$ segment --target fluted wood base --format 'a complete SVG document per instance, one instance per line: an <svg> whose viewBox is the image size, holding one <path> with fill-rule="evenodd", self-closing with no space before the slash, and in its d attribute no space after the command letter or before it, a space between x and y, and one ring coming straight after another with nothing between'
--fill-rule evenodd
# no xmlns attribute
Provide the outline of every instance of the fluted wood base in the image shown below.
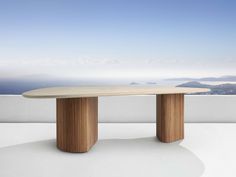
<svg viewBox="0 0 236 177"><path fill-rule="evenodd" d="M96 143L98 135L98 97L91 97L89 98L58 98L57 101L57 147L61 150L68 152L86 152Z"/></svg>
<svg viewBox="0 0 236 177"><path fill-rule="evenodd" d="M156 112L157 110L156 117L156 135L159 139L160 141L168 143L176 141L182 139L184 139L184 94L165 94L161 95L157 95L156 98Z"/></svg>

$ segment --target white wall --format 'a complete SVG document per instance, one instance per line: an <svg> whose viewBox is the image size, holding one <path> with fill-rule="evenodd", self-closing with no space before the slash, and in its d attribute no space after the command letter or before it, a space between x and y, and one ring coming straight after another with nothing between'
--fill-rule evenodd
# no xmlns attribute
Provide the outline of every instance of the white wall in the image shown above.
<svg viewBox="0 0 236 177"><path fill-rule="evenodd" d="M155 104L155 96L119 96L115 97L105 97L99 98L99 121L102 122L155 122ZM55 122L56 110L55 99L30 99L24 98L20 96L0 96L0 122ZM236 122L236 96L185 96L185 122Z"/></svg>

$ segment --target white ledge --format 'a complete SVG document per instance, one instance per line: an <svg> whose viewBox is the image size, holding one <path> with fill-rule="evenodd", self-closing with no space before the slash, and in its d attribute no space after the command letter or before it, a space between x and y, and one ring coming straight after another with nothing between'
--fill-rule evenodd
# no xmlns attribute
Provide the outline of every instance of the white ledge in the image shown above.
<svg viewBox="0 0 236 177"><path fill-rule="evenodd" d="M113 97L105 97L99 98L99 122L155 122L155 117L156 111L155 106L156 96L115 96ZM236 122L236 111L235 107L236 101L236 95L185 95L185 122ZM55 110L56 110L55 99L37 100L39 99L26 99L19 95L0 95L0 122L55 122L56 113Z"/></svg>

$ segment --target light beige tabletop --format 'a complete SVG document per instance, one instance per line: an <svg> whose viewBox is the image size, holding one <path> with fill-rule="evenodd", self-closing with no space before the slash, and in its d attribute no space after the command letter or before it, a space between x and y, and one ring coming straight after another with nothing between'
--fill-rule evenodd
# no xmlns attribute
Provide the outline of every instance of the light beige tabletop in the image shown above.
<svg viewBox="0 0 236 177"><path fill-rule="evenodd" d="M171 87L149 86L79 86L77 87L56 87L44 88L28 91L24 93L23 94L24 97L33 98L69 98L88 97L109 96L135 95L146 95L167 94L178 94L206 92L210 91L209 89L203 88L199 88L177 87Z"/></svg>

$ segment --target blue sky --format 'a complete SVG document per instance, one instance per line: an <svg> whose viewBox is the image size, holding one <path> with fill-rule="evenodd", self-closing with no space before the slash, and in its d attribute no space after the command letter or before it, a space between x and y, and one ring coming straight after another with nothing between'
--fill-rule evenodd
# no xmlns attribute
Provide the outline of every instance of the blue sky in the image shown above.
<svg viewBox="0 0 236 177"><path fill-rule="evenodd" d="M236 1L230 0L144 0L101 0L97 1L83 0L69 0L65 1L57 0L9 0L0 2L0 77L24 77L28 75L48 75L56 77L97 78L151 77L155 78L178 77L196 77L230 75L236 75Z"/></svg>

